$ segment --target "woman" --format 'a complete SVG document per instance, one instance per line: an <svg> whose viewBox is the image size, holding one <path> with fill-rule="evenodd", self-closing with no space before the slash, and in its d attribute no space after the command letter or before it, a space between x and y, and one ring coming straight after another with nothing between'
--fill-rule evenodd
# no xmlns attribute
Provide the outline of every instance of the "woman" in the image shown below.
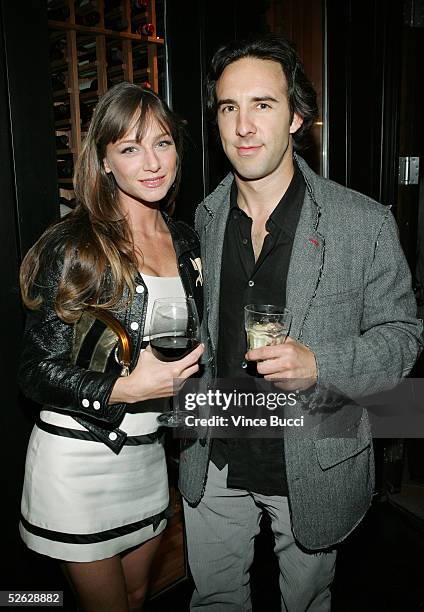
<svg viewBox="0 0 424 612"><path fill-rule="evenodd" d="M122 83L109 90L97 104L76 170L75 192L78 205L72 213L48 229L24 259L20 273L23 300L29 309L20 376L23 393L43 405L29 442L22 502L21 536L29 548L62 561L64 571L76 591L82 610L118 612L139 609L145 595L149 568L166 522L163 514L169 502L164 450L156 434L158 413L166 409L175 378L185 379L197 371L202 345L182 359L167 364L156 359L147 344L149 315L155 297L192 295L200 306L198 243L194 231L183 223L174 223L164 211L173 207L181 176L182 125L157 96L130 83ZM71 364L75 325L86 305L93 304L114 314L130 335L133 352L130 373L126 378L110 372L96 372Z"/></svg>

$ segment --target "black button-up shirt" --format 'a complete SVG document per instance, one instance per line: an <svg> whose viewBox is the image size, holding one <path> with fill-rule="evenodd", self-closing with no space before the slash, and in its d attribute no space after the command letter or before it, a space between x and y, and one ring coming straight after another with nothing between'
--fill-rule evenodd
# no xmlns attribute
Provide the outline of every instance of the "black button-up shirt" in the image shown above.
<svg viewBox="0 0 424 612"><path fill-rule="evenodd" d="M225 232L221 270L219 329L217 353L217 378L242 378L248 375L243 365L246 348L246 336L244 326L244 305L256 303L285 305L287 276L293 242L304 198L305 184L302 174L294 162L295 173L284 195L266 222L267 231L260 254L256 263L251 238L252 219L237 206L237 183L233 183L230 199L230 211ZM268 495L287 495L287 484L283 461L283 439L240 439L213 440L211 459L220 470L228 463L227 487L245 489Z"/></svg>

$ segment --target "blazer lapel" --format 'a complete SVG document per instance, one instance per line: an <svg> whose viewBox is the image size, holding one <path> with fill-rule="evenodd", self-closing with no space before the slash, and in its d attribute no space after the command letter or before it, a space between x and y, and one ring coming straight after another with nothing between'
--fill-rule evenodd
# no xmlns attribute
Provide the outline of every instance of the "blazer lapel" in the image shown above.
<svg viewBox="0 0 424 612"><path fill-rule="evenodd" d="M318 209L312 200L308 190L306 190L304 203L295 236L287 278L286 297L287 308L292 311L292 321L290 335L296 339L301 339L303 325L312 299L316 292L319 282L324 260L325 242L324 237L315 229L318 218Z"/></svg>
<svg viewBox="0 0 424 612"><path fill-rule="evenodd" d="M225 231L229 210L229 203L224 201L222 206L216 210L214 215L204 229L204 242L205 248L204 255L204 259L207 264L206 275L207 273L207 298L208 320L209 331L214 350L216 348L217 342L219 310L220 288L221 264Z"/></svg>
<svg viewBox="0 0 424 612"><path fill-rule="evenodd" d="M233 180L232 175L228 175L215 191L212 196L205 201L204 205L210 216L208 221L203 228L203 234L200 238L203 249L202 250L203 265L205 270L206 302L206 316L208 323L209 334L212 342L213 349L215 350L217 345L219 309L221 265L224 239L227 220L230 208L229 203L230 191Z"/></svg>

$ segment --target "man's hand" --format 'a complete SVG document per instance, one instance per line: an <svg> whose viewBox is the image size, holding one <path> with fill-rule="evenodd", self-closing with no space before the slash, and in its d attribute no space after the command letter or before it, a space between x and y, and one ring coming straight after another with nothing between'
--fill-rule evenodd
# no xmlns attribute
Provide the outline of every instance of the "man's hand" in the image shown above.
<svg viewBox="0 0 424 612"><path fill-rule="evenodd" d="M253 349L246 353L246 359L252 361L257 361L257 369L258 373L263 375L266 380L277 380L284 381L284 389L306 389L316 383L317 379L317 370L315 356L313 352L306 346L288 337L286 341L282 344Z"/></svg>

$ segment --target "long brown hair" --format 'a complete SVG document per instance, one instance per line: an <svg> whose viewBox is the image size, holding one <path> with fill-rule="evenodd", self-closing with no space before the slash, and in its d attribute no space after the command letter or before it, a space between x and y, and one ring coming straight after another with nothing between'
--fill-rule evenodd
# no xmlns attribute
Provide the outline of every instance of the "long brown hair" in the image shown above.
<svg viewBox="0 0 424 612"><path fill-rule="evenodd" d="M119 205L117 187L112 173L106 173L103 163L107 145L120 140L135 124L137 128L137 140L141 140L150 121L154 119L171 135L176 145L177 157L177 167L176 178L161 207L169 212L173 207L181 179L181 163L183 148L183 123L156 94L130 83L125 82L114 86L101 98L94 112L75 170L74 185L77 206L66 218L55 223L47 229L34 246L29 250L22 263L20 274L21 290L25 305L31 309L38 309L43 301L42 294L48 281L39 274L44 265L44 257L63 258L63 266L54 299L54 307L58 315L67 322L75 321L86 304L94 302L105 308L115 307L120 301L126 285L133 294L134 288L133 278L137 263L132 237L126 220ZM110 271L107 295L105 291L105 271Z"/></svg>

